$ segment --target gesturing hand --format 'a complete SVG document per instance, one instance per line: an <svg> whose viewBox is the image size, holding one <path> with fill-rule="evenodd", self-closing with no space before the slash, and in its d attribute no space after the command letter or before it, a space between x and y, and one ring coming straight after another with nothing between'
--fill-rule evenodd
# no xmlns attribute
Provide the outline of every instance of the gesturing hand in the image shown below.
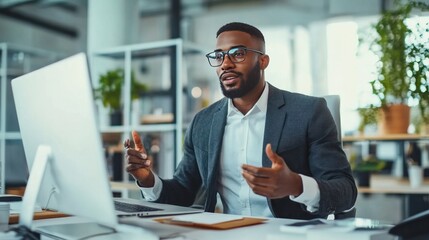
<svg viewBox="0 0 429 240"><path fill-rule="evenodd" d="M274 152L272 151L271 144L267 144L265 151L272 164L271 168L257 167L245 164L242 165L242 175L254 193L271 198L280 198L291 195L296 196L300 195L303 190L301 177L296 173L291 171L282 158Z"/></svg>
<svg viewBox="0 0 429 240"><path fill-rule="evenodd" d="M135 148L130 148L130 140L128 139L124 142L124 146L126 149L125 153L126 153L127 164L126 171L132 175L138 182L139 185L143 187L154 187L154 176L151 170L152 162L151 158L147 154L140 137L136 131L132 131L132 135L135 146Z"/></svg>

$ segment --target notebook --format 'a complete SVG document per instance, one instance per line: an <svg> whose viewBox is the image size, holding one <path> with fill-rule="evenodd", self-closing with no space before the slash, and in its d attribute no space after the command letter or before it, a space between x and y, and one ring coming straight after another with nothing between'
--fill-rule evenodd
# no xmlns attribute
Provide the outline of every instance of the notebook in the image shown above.
<svg viewBox="0 0 429 240"><path fill-rule="evenodd" d="M35 192L38 204L64 213L88 218L106 226L115 227L118 223L118 216L156 216L202 212L203 210L194 208L152 203L143 200L129 199L115 199L115 201L124 204L147 205L151 211L116 210L110 186L100 133L96 117L96 110L88 67L87 58L83 52L19 77L12 80L12 87L23 144L28 165L31 173L23 201L30 199Z"/></svg>

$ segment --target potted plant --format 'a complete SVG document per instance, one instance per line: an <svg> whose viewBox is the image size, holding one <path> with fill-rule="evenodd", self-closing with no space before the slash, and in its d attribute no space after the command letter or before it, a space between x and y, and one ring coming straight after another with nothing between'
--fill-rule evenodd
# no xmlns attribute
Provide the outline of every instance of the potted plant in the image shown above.
<svg viewBox="0 0 429 240"><path fill-rule="evenodd" d="M375 107L375 106L371 104L367 107L362 107L357 109L360 119L358 130L360 134L364 134L365 130L365 127L370 125L372 124L376 124L377 122L377 114L379 110L379 108Z"/></svg>
<svg viewBox="0 0 429 240"><path fill-rule="evenodd" d="M364 187L369 187L370 183L370 177L372 173L381 171L385 166L386 165L385 161L382 161L378 159L373 155L372 156L371 154L359 161L357 161L356 156L352 156L350 159L350 164L354 174L357 179L358 183L359 186Z"/></svg>
<svg viewBox="0 0 429 240"><path fill-rule="evenodd" d="M96 99L100 99L102 102L104 107L108 108L110 113L110 119L111 125L122 125L122 90L124 79L124 73L123 69L118 68L118 69L108 71L104 74L100 75L99 80L99 86L94 90ZM138 82L135 77L133 71L131 74L131 100L137 99L142 92L147 91L147 86L144 84Z"/></svg>
<svg viewBox="0 0 429 240"><path fill-rule="evenodd" d="M427 5L423 3L413 2L408 2L404 5L399 5L397 0L395 9L384 12L379 20L373 27L376 32L375 38L371 45L371 49L379 58L379 62L377 66L378 75L376 79L370 82L373 94L378 97L380 110L379 113L379 129L382 134L399 133L407 133L408 126L410 122L410 108L408 104L409 99L413 97L419 99L421 96L420 90L426 92L429 90L421 88L417 91L418 86L424 84L428 85L426 79L428 69L424 62L429 56L427 49L423 49L419 41L410 41L413 39L418 39L423 37L428 30L427 26L417 33L412 31L406 22L410 15L413 8L422 9L427 9Z"/></svg>

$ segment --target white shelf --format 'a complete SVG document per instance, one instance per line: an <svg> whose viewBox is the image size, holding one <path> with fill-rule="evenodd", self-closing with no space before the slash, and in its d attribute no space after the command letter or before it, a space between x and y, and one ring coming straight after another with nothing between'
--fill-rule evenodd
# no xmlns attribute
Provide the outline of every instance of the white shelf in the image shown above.
<svg viewBox="0 0 429 240"><path fill-rule="evenodd" d="M183 127L183 90L184 86L183 82L183 59L185 55L198 53L202 55L206 52L201 48L191 43L186 43L180 39L172 39L155 42L145 43L114 47L107 49L96 51L90 54L93 84L96 89L98 82L99 75L105 73L107 70L113 70L106 66L113 66L110 68L124 68L124 73L123 94L122 98L123 108L123 126L106 126L100 122L100 130L113 145L123 141L131 136L131 131L134 130L140 133L144 136L149 136L152 132L158 139L160 148L159 157L162 161L159 162L158 173L167 177L172 177L175 168L182 156ZM135 78L140 79L138 74L145 76L144 73L138 72L145 63L149 63L149 67L153 67L151 59L160 64L150 69L152 76L142 79L152 84L154 84L147 95L141 97L140 101L146 103L139 105L139 110L135 111L135 106L131 101L131 72L138 75ZM163 106L168 105L169 109L163 109L163 113L173 113L172 122L162 122L161 117L159 123L152 124L137 124L133 120L144 116L154 115L152 111L156 106L156 101ZM109 111L102 106L101 101L97 101L99 119L106 119L106 115ZM128 175L123 168L123 182L128 182ZM122 139L112 139L110 133L114 133L114 137ZM156 80L150 80L153 75L157 76ZM147 105L153 105L151 111ZM175 59L170 58L174 55ZM175 76L171 77L172 72ZM174 79L175 82L170 82Z"/></svg>
<svg viewBox="0 0 429 240"><path fill-rule="evenodd" d="M4 134L4 138L7 140L19 140L21 139L21 135L20 132L5 132Z"/></svg>
<svg viewBox="0 0 429 240"><path fill-rule="evenodd" d="M6 173L12 175L21 173L16 173L10 172L5 169L7 159L6 158L9 148L13 148L13 151L19 151L16 144L10 145L5 143L12 140L21 140L21 136L18 131L14 131L18 124L14 118L10 118L9 114L14 114L14 107L12 99L10 83L11 79L32 71L51 63L63 57L63 56L57 53L45 50L9 43L0 43L0 125L0 192L1 195L5 192ZM26 175L25 166L26 166L25 159L15 158L14 161L22 161L23 166L22 170L22 175ZM24 152L20 155L24 156Z"/></svg>
<svg viewBox="0 0 429 240"><path fill-rule="evenodd" d="M176 124L151 124L149 125L128 126L112 126L100 127L100 132L105 133L119 133L126 132L131 130L135 130L141 132L161 132L174 131L176 128Z"/></svg>

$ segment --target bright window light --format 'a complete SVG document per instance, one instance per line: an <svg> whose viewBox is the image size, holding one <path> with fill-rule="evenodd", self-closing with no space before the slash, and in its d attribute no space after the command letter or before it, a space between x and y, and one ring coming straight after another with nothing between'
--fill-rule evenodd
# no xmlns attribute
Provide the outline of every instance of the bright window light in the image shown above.
<svg viewBox="0 0 429 240"><path fill-rule="evenodd" d="M360 107L364 107L375 101L369 82L374 79L376 70L375 65L377 58L373 53L369 51L369 47L364 43L359 46L359 37L358 32L359 26L356 21L336 21L327 24L327 71L328 93L340 95L341 101L341 118L343 133L348 133L356 130L360 120L356 110ZM373 19L367 21L368 25Z"/></svg>

